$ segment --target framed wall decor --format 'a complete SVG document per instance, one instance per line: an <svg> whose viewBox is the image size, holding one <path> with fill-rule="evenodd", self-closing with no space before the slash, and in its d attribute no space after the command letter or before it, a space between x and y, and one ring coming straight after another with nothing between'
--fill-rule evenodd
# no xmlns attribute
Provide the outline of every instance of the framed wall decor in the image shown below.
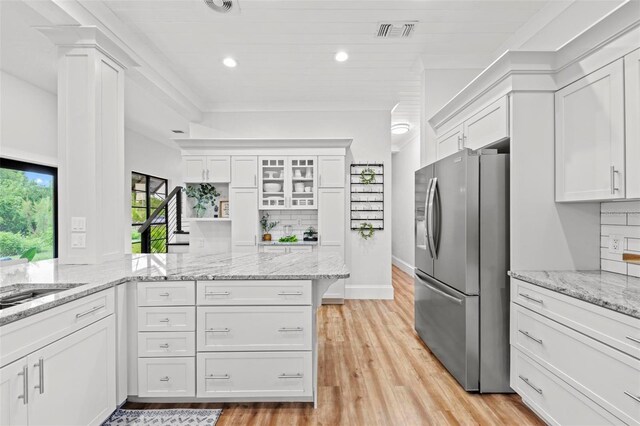
<svg viewBox="0 0 640 426"><path fill-rule="evenodd" d="M229 218L229 201L227 200L221 200L220 203L220 218Z"/></svg>

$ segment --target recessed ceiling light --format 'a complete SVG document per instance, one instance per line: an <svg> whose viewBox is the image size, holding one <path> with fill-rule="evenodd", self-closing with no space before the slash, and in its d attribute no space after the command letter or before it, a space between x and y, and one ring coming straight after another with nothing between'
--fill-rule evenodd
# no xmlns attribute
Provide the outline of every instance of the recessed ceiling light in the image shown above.
<svg viewBox="0 0 640 426"><path fill-rule="evenodd" d="M225 59L224 57L223 64L226 66L230 68L233 68L237 66L237 64L236 60L231 57L226 57Z"/></svg>
<svg viewBox="0 0 640 426"><path fill-rule="evenodd" d="M345 62L349 57L349 55L344 51L338 51L335 56L335 60L339 62Z"/></svg>
<svg viewBox="0 0 640 426"><path fill-rule="evenodd" d="M397 135L406 134L410 129L410 125L407 123L398 123L391 126L391 133Z"/></svg>

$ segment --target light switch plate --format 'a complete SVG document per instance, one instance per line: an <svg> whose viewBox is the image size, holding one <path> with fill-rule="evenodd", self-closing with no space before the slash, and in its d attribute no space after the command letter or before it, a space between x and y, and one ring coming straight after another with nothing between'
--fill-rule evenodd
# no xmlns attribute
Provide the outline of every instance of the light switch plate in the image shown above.
<svg viewBox="0 0 640 426"><path fill-rule="evenodd" d="M86 233L72 233L71 240L71 247L74 248L86 248Z"/></svg>
<svg viewBox="0 0 640 426"><path fill-rule="evenodd" d="M614 254L622 254L624 249L624 237L622 236L614 235L610 235L609 238L609 253Z"/></svg>
<svg viewBox="0 0 640 426"><path fill-rule="evenodd" d="M71 230L74 232L85 232L86 230L86 217L72 217L71 220Z"/></svg>

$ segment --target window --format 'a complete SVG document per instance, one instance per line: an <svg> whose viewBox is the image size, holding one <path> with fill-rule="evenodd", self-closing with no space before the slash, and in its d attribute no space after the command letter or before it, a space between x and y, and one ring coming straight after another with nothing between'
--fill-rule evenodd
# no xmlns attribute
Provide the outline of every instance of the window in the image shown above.
<svg viewBox="0 0 640 426"><path fill-rule="evenodd" d="M57 169L50 167L5 159L0 159L0 258L5 260L23 257L33 260L43 260L57 257Z"/></svg>
<svg viewBox="0 0 640 426"><path fill-rule="evenodd" d="M139 228L143 225L156 209L163 202L167 195L167 180L165 179L139 173L133 171L131 183L131 206L132 228L132 253L140 253L144 252L157 253L166 253L167 235L167 225L166 210L155 218L151 226L147 241L142 241L143 236L138 232Z"/></svg>

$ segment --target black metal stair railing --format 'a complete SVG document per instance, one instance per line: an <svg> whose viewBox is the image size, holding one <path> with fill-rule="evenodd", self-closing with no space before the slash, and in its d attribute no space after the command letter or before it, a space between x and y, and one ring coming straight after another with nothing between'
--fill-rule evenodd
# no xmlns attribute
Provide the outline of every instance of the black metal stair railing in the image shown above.
<svg viewBox="0 0 640 426"><path fill-rule="evenodd" d="M169 245L175 242L179 234L188 234L183 230L182 217L182 193L183 187L178 186L173 189L156 209L152 212L147 220L139 229L141 236L141 253L167 253Z"/></svg>

